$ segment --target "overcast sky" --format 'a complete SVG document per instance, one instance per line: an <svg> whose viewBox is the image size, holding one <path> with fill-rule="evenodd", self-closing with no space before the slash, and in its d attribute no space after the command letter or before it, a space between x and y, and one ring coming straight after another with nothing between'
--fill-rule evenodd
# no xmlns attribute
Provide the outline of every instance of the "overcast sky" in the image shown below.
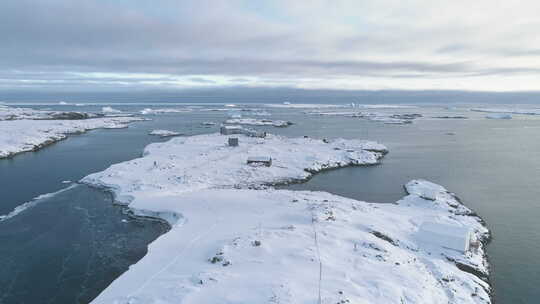
<svg viewBox="0 0 540 304"><path fill-rule="evenodd" d="M538 91L540 83L540 1L455 0L451 1L418 0L398 1L383 0L319 1L270 1L92 0L0 0L0 89L94 90L202 88L227 87L284 87L314 89L377 90L383 89L513 91Z"/></svg>

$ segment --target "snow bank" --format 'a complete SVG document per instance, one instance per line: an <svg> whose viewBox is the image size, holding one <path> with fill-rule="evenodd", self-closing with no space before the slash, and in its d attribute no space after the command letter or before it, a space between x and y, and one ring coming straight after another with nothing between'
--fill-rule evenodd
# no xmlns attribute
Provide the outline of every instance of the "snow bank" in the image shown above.
<svg viewBox="0 0 540 304"><path fill-rule="evenodd" d="M152 135L161 136L159 137L164 137L177 136L182 134L180 133L175 131L165 130L153 130L148 134Z"/></svg>
<svg viewBox="0 0 540 304"><path fill-rule="evenodd" d="M484 280L488 270L481 242L466 254L443 247L436 243L417 242L419 227L426 221L468 227L474 240L485 240L489 234L480 219L441 186L423 181L413 181L405 186L410 194L395 204L372 204L321 192L276 190L265 186L272 183L307 179L314 171L354 164L376 164L386 151L384 146L371 142L339 139L328 142L306 138L287 138L270 135L264 140L240 136L240 147L226 147L227 136L212 134L181 138L149 145L142 158L114 165L104 171L87 176L82 182L111 189L118 200L129 205L138 214L163 217L171 223L172 229L152 243L146 256L115 281L92 302L94 303L317 303L320 293L321 303L490 303L490 285ZM245 160L252 155L267 155L273 158L272 167L249 167Z"/></svg>
<svg viewBox="0 0 540 304"><path fill-rule="evenodd" d="M34 151L47 145L66 138L68 134L75 133L81 133L92 129L103 128L125 128L129 122L144 120L145 119L134 117L107 117L105 118L97 118L77 120L12 120L0 121L0 152L0 158L8 157L18 153L29 151Z"/></svg>
<svg viewBox="0 0 540 304"><path fill-rule="evenodd" d="M288 121L278 120L261 119L247 118L233 118L225 121L226 124L238 124L243 125L264 126L285 127L292 125L292 123Z"/></svg>

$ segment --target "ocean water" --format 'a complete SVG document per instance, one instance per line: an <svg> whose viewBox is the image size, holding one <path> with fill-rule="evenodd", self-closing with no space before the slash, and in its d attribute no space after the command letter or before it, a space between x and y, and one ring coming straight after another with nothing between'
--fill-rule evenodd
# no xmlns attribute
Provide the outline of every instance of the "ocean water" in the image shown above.
<svg viewBox="0 0 540 304"><path fill-rule="evenodd" d="M412 112L421 113L425 116L409 125L390 125L353 118L305 115L303 109L263 109L273 114L268 118L290 120L296 124L287 128L264 127L259 129L288 136L363 138L380 141L389 147L390 151L380 166L337 169L319 174L306 183L287 186L288 189L327 191L361 200L384 203L394 202L404 195L402 185L413 178L424 178L443 185L460 196L466 205L477 211L486 220L494 239L487 249L492 268L492 279L497 303L535 303L540 294L536 286L540 281L540 225L539 221L540 143L540 117L517 115L511 120L487 120L484 113L471 112L465 107L449 110L442 106L423 106L415 109L380 109L370 111L398 113ZM113 205L110 196L102 191L75 184L69 189L40 201L35 206L0 224L0 268L7 270L0 273L0 303L86 303L116 277L145 254L146 245L166 230L163 223L130 217L123 208ZM125 130L97 130L78 135L34 153L26 153L7 160L0 160L0 215L41 194L57 191L70 186L62 180L75 181L90 173L102 170L111 164L141 156L144 146L152 142L167 140L147 135L151 129L168 129L191 135L217 131L217 127L203 127L200 123L204 121L222 122L227 114L222 105L203 105L190 113L177 113L148 116L152 121L133 123ZM83 106L43 104L32 107L72 110L100 111L102 105ZM149 105L121 104L112 106L126 112L136 113ZM433 119L439 115L465 115L470 119ZM153 108L169 108L173 106L160 105Z"/></svg>

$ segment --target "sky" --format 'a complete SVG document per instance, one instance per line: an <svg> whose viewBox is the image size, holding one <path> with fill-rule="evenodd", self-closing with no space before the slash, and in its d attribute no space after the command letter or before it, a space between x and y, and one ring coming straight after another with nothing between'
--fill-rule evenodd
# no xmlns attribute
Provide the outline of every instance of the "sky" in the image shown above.
<svg viewBox="0 0 540 304"><path fill-rule="evenodd" d="M455 0L451 1L411 0L406 1L376 0L289 1L285 0L262 1L234 0L229 1L115 0L1 0L0 5L0 90L112 91L153 89L172 90L209 88L284 88L318 90L440 90L497 91L540 91L540 17L540 1Z"/></svg>

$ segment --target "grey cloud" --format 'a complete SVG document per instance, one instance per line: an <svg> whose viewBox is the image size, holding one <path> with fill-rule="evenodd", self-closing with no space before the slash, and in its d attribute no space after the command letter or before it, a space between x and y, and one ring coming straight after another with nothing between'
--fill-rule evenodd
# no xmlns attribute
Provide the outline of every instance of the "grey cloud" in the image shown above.
<svg viewBox="0 0 540 304"><path fill-rule="evenodd" d="M21 0L2 0L0 4L0 40L0 82L4 87L40 85L63 86L105 86L140 85L149 81L165 87L174 86L181 75L195 84L216 84L211 75L227 75L232 83L246 83L255 77L272 84L303 78L329 78L366 77L422 79L452 77L476 77L497 75L539 74L538 67L507 67L498 62L489 67L481 66L461 55L468 52L486 53L497 52L503 56L540 56L540 49L479 49L452 36L451 42L440 43L440 36L453 34L447 29L422 29L402 35L399 24L360 31L318 32L324 25L310 27L275 23L234 9L232 2L214 1L181 2L164 0L155 5L155 11L141 5L149 2L132 0L128 6L123 2L94 0L43 0L39 1ZM145 73L166 74L160 77L93 77L81 75L90 72L117 73ZM453 60L437 60L421 54L412 57L406 50L425 48L436 56L452 56ZM432 41L435 47L428 47ZM358 56L365 53L372 56Z"/></svg>

